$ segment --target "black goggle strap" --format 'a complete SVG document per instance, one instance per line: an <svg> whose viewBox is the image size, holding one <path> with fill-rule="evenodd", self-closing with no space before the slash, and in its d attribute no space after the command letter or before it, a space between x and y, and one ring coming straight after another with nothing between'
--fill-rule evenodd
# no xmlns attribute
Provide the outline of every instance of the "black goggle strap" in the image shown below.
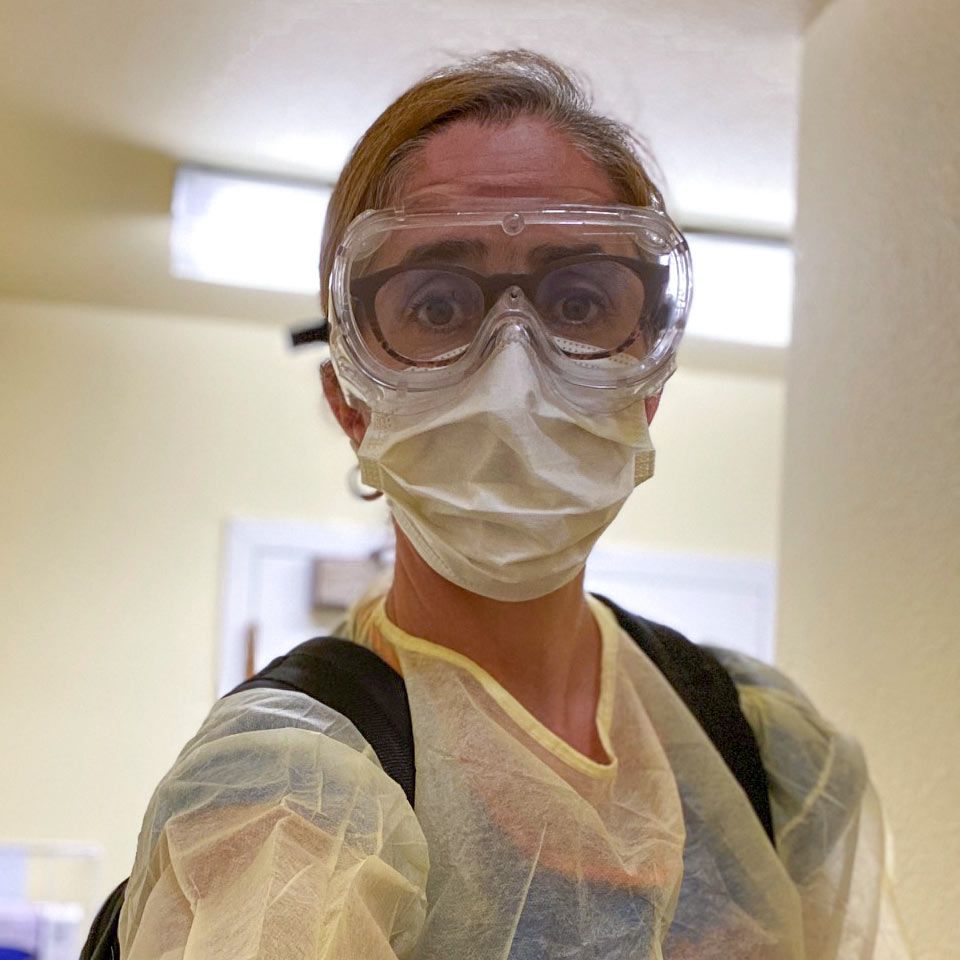
<svg viewBox="0 0 960 960"><path fill-rule="evenodd" d="M318 318L318 322L314 322L309 326L289 329L291 344L294 348L316 343L329 343L330 322L324 318Z"/></svg>

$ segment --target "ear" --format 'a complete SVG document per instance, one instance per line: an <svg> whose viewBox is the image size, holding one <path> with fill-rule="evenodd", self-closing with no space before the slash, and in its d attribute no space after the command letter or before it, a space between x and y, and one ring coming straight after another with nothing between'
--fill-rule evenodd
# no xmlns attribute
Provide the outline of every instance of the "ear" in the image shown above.
<svg viewBox="0 0 960 960"><path fill-rule="evenodd" d="M330 361L325 361L320 368L320 372L323 390L327 403L341 427L351 441L352 446L356 449L360 444L364 436L367 424L363 413L347 403Z"/></svg>
<svg viewBox="0 0 960 960"><path fill-rule="evenodd" d="M648 424L651 424L658 409L662 394L662 390L651 396L646 397L644 401L646 416Z"/></svg>

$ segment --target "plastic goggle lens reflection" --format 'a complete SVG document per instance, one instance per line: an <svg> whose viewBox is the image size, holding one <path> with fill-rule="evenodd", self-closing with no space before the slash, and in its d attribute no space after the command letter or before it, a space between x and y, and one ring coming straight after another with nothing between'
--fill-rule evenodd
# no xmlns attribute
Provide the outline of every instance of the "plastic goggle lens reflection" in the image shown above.
<svg viewBox="0 0 960 960"><path fill-rule="evenodd" d="M658 335L655 312L649 306L660 302L668 268L646 260L597 252L560 258L531 273L486 275L459 264L438 262L410 264L403 263L354 279L351 285L354 308L366 341L396 362L418 366L434 366L449 363L473 342L484 320L505 292L524 298L554 342L571 341L578 345L570 354L581 360L602 358L625 352L645 357Z"/></svg>

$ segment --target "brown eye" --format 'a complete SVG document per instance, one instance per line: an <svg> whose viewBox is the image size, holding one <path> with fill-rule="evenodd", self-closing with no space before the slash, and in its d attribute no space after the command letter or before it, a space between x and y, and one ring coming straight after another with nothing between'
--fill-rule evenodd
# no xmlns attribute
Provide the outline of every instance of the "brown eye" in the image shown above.
<svg viewBox="0 0 960 960"><path fill-rule="evenodd" d="M597 306L597 302L584 294L575 294L565 298L559 306L559 313L563 320L572 324L582 324L589 321L592 312Z"/></svg>
<svg viewBox="0 0 960 960"><path fill-rule="evenodd" d="M591 350L604 354L622 349L624 344L634 342L637 325L642 317L645 292L642 280L626 265L613 258L598 258L558 266L543 277L536 292L536 307L551 335L578 343L578 357L587 356Z"/></svg>
<svg viewBox="0 0 960 960"><path fill-rule="evenodd" d="M470 342L483 312L483 293L472 279L452 270L433 268L410 268L397 273L381 286L374 301L374 310L382 341L392 354L416 361L433 361L436 357L459 349Z"/></svg>
<svg viewBox="0 0 960 960"><path fill-rule="evenodd" d="M424 324L428 328L442 329L449 326L457 320L460 309L456 301L448 297L429 295L418 302L412 304L408 312L408 319Z"/></svg>

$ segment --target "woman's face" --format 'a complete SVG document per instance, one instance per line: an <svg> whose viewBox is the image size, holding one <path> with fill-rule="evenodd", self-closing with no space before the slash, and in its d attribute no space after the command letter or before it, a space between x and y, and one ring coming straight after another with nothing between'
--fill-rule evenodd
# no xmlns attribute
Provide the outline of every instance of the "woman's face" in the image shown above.
<svg viewBox="0 0 960 960"><path fill-rule="evenodd" d="M409 209L469 209L471 199L514 198L535 198L557 202L607 205L622 202L605 171L576 148L569 139L540 118L524 117L507 124L480 124L474 121L455 122L430 138L412 162L411 170L403 184L395 205ZM324 388L333 411L355 445L360 445L366 425L363 415L347 406L331 370L324 368ZM650 420L656 407L657 398L648 398L647 415Z"/></svg>

